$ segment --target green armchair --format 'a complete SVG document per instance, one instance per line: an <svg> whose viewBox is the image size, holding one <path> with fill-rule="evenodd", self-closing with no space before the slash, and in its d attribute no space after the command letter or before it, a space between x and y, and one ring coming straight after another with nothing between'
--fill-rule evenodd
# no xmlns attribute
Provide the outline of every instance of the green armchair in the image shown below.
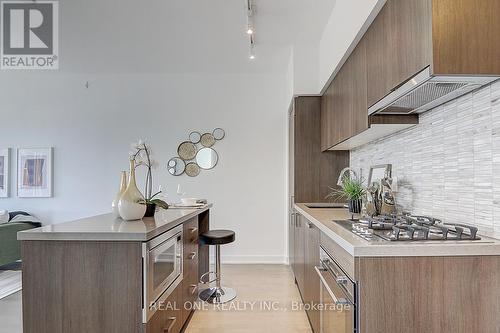
<svg viewBox="0 0 500 333"><path fill-rule="evenodd" d="M8 264L16 261L21 259L21 243L17 239L17 232L34 228L41 225L38 223L32 223L12 222L8 222L10 223L0 224L0 266ZM13 214L19 214L17 212Z"/></svg>

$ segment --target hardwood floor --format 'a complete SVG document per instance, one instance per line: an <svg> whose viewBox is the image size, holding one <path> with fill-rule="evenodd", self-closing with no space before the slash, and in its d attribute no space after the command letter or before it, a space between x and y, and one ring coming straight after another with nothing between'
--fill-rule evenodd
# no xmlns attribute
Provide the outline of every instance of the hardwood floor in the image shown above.
<svg viewBox="0 0 500 333"><path fill-rule="evenodd" d="M0 333L22 333L22 307L21 305L22 297L21 290L0 300Z"/></svg>
<svg viewBox="0 0 500 333"><path fill-rule="evenodd" d="M218 309L210 305L204 309L196 310L187 328L186 333L216 332L220 333L229 332L236 333L277 332L293 332L310 333L311 331L305 310L294 310L293 306L300 302L300 297L289 266L283 265L222 265L223 285L236 289L238 295L235 300ZM274 306L275 310L266 310L265 305Z"/></svg>
<svg viewBox="0 0 500 333"><path fill-rule="evenodd" d="M196 310L185 332L190 333L224 332L245 333L273 332L310 333L311 330L304 310L294 310L293 306L299 304L300 297L294 282L289 266L283 265L222 265L223 285L236 289L238 295L235 300L219 308L207 305L202 309ZM0 333L22 333L21 298L21 291L0 300ZM263 309L266 305L280 309L275 311Z"/></svg>

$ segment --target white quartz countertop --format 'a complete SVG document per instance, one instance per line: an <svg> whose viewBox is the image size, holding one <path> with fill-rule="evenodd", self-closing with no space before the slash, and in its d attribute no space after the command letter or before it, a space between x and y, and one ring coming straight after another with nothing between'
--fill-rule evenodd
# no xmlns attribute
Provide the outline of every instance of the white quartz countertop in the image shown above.
<svg viewBox="0 0 500 333"><path fill-rule="evenodd" d="M112 214L105 214L63 223L50 225L24 231L18 232L17 236L18 240L47 240L70 241L147 241L165 232L211 208L213 204L209 204L202 207L194 209L188 209L170 208L166 210L160 209L156 212L154 217L145 218L135 221L125 221L120 218L114 218Z"/></svg>
<svg viewBox="0 0 500 333"><path fill-rule="evenodd" d="M345 229L333 220L344 220L350 218L348 210L344 208L309 208L304 204L300 203L294 205L294 209L315 225L326 235L355 257L421 256L456 256L479 255L500 255L500 240L498 240L481 235L481 240L471 241L436 241L414 242L369 241L364 239Z"/></svg>

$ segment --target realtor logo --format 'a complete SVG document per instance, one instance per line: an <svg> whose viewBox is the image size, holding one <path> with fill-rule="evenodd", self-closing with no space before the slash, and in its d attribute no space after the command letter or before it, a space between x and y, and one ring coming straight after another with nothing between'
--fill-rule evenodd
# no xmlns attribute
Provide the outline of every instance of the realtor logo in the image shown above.
<svg viewBox="0 0 500 333"><path fill-rule="evenodd" d="M0 59L0 65L1 69L58 69L59 58L58 55L58 1L1 1L1 11L0 18L1 22Z"/></svg>

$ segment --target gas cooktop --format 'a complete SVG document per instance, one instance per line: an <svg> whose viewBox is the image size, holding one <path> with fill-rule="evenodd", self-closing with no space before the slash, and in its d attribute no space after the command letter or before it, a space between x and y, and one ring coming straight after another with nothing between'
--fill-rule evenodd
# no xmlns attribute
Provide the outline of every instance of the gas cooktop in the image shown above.
<svg viewBox="0 0 500 333"><path fill-rule="evenodd" d="M477 235L478 228L469 225L456 223L443 223L441 220L427 216L412 215L408 213L404 213L400 215L383 215L379 216L362 218L358 220L351 220L333 221L346 229L367 240L376 241L444 241L451 240L455 241L462 240L481 240Z"/></svg>

